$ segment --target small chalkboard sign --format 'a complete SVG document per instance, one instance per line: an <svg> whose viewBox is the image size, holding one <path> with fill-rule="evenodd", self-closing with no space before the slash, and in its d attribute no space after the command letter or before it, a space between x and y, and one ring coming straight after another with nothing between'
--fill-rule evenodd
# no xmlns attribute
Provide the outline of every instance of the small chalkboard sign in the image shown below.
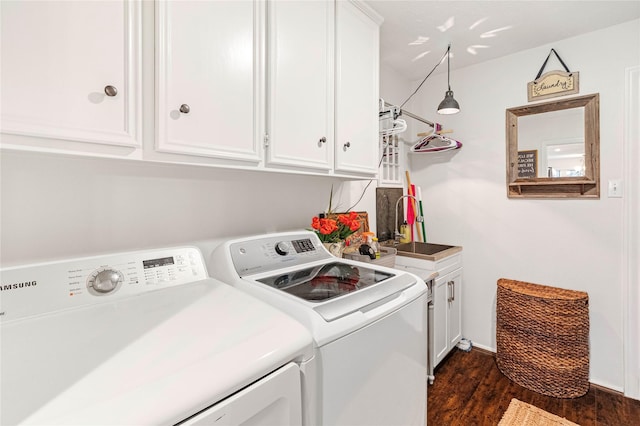
<svg viewBox="0 0 640 426"><path fill-rule="evenodd" d="M528 150L526 151L518 151L518 178L533 178L537 177L538 163L537 158L538 150Z"/></svg>

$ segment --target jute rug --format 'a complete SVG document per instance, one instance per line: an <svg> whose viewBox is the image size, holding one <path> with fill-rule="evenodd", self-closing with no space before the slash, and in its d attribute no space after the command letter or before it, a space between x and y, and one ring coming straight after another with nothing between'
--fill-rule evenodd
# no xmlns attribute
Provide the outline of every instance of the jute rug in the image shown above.
<svg viewBox="0 0 640 426"><path fill-rule="evenodd" d="M559 416L550 413L527 403L522 402L517 399L513 398L498 425L499 426L579 426L579 425Z"/></svg>

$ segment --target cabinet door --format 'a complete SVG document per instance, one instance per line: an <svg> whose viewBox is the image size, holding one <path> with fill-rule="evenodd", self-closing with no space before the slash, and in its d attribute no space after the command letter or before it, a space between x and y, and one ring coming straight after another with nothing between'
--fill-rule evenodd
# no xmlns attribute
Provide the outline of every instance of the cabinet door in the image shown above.
<svg viewBox="0 0 640 426"><path fill-rule="evenodd" d="M140 80L140 3L136 1L115 1L2 1L1 6L1 123L3 133L115 145L140 146L141 89Z"/></svg>
<svg viewBox="0 0 640 426"><path fill-rule="evenodd" d="M431 354L432 358L432 366L437 366L447 354L449 349L447 332L448 326L447 322L448 312L448 300L450 296L449 291L450 286L448 284L449 280L447 275L436 278L433 293L433 307L434 307L432 328L433 332L432 343L433 341L433 350Z"/></svg>
<svg viewBox="0 0 640 426"><path fill-rule="evenodd" d="M378 168L379 156L378 136L379 26L354 3L346 1L338 1L336 9L336 140L335 167L337 171L375 174Z"/></svg>
<svg viewBox="0 0 640 426"><path fill-rule="evenodd" d="M267 129L269 137L266 160L268 164L308 168L320 170L331 170L333 154L333 87L333 56L334 3L327 1L276 1L267 2L267 20L268 34L267 57L268 64L267 71L268 102Z"/></svg>
<svg viewBox="0 0 640 426"><path fill-rule="evenodd" d="M449 285L449 297L450 299L448 303L448 325L447 327L448 345L451 350L458 344L462 336L462 332L461 327L462 323L461 319L462 281L462 270L461 268L450 273L446 278Z"/></svg>
<svg viewBox="0 0 640 426"><path fill-rule="evenodd" d="M156 8L157 126L157 151L168 152L254 162L259 162L260 121L261 109L259 105L260 57L260 39L259 32L261 16L259 2L247 0L231 0L227 1L157 1Z"/></svg>

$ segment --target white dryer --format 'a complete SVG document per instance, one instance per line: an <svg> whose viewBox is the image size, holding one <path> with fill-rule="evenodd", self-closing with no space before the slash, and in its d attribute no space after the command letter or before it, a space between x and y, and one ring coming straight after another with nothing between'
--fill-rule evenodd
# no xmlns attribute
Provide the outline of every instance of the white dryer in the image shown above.
<svg viewBox="0 0 640 426"><path fill-rule="evenodd" d="M0 424L163 425L186 424L302 424L301 397L305 370L314 364L312 338L303 326L272 307L219 281L209 278L200 251L192 247L173 248L108 255L11 268L1 270L0 312L1 370Z"/></svg>
<svg viewBox="0 0 640 426"><path fill-rule="evenodd" d="M308 421L320 425L408 425L425 426L426 420L427 381L427 286L413 274L380 266L337 258L329 254L313 232L303 231L263 235L231 240L217 246L208 260L210 274L276 307L305 325L315 340L318 378L316 387L308 390L317 413Z"/></svg>

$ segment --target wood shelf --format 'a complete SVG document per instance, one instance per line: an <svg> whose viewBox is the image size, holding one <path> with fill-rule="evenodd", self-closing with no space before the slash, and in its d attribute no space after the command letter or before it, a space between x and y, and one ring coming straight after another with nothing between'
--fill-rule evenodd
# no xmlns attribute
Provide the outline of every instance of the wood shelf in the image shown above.
<svg viewBox="0 0 640 426"><path fill-rule="evenodd" d="M560 182L552 180L545 180L544 177L539 179L532 179L525 181L517 181L508 184L508 196L511 198L556 198L560 199L569 198L588 198L599 199L598 182L594 180L587 180L587 179L571 181L564 180Z"/></svg>

